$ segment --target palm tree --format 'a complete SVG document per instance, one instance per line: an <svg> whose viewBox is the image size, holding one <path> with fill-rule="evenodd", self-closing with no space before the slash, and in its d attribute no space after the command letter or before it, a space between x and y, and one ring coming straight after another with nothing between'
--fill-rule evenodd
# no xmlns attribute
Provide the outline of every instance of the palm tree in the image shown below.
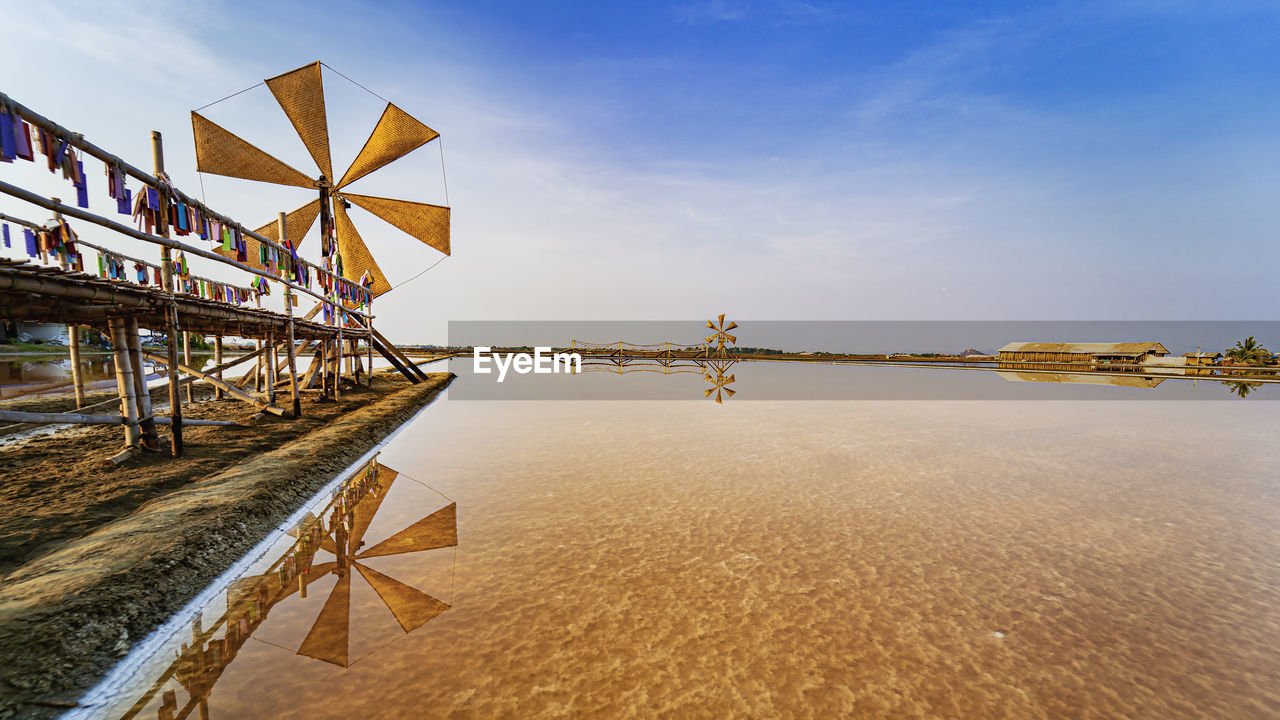
<svg viewBox="0 0 1280 720"><path fill-rule="evenodd" d="M1253 336L1249 336L1245 340L1237 342L1235 347L1227 350L1224 354L1231 360L1253 365L1265 363L1271 359L1271 353L1257 342Z"/></svg>

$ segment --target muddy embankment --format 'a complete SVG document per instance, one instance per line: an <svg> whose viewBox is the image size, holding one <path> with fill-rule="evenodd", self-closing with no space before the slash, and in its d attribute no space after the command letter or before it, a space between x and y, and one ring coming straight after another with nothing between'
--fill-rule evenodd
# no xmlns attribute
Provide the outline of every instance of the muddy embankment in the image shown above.
<svg viewBox="0 0 1280 720"><path fill-rule="evenodd" d="M255 417L254 408L234 400L208 401L183 408L186 417L242 420L244 427L185 427L186 452L180 460L155 452L117 468L104 465L103 459L119 449L122 433L118 426L85 426L0 448L0 688L0 717L49 717L66 710L136 642L178 610L317 491L441 392L454 377L442 372L417 385L379 373L372 388L345 390L339 402L305 397L302 418Z"/></svg>

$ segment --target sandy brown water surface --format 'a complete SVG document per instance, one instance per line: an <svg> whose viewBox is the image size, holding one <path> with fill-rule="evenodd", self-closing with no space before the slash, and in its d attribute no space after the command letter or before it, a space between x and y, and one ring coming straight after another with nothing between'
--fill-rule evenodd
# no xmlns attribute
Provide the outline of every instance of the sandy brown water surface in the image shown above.
<svg viewBox="0 0 1280 720"><path fill-rule="evenodd" d="M204 694L211 718L776 717L1262 718L1280 716L1280 451L1275 443L1280 407L1270 402L728 402L440 402L398 437L379 460L400 475L377 510L360 553L456 502L456 544L359 560L409 591L350 572L348 666L298 653L344 576L318 576L307 595L279 601ZM137 710L137 717L162 717L166 688L182 708L190 690L172 678ZM103 714L119 718L157 679L150 675L124 688ZM407 633L392 607L421 613Z"/></svg>

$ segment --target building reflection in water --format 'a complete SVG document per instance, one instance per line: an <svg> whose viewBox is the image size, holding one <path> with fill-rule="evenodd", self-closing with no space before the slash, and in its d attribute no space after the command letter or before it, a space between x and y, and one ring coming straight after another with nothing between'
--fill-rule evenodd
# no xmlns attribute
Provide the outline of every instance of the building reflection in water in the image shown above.
<svg viewBox="0 0 1280 720"><path fill-rule="evenodd" d="M611 358L584 358L581 372L606 372L618 374L626 374L636 372L647 372L665 375L694 374L701 376L710 386L704 389L704 398L714 398L715 402L722 404L724 399L733 397L737 391L728 386L736 382L736 376L727 372L739 361L732 359L697 358L652 358L615 357Z"/></svg>
<svg viewBox="0 0 1280 720"><path fill-rule="evenodd" d="M998 369L997 373L1006 380L1014 382L1041 382L1104 385L1141 388L1155 388L1164 382L1165 378L1154 378L1134 375L1130 376L1091 374L1084 372L1018 372Z"/></svg>
<svg viewBox="0 0 1280 720"><path fill-rule="evenodd" d="M158 720L177 720L198 712L197 717L209 718L209 700L215 685L249 639L265 625L272 610L308 597L308 587L329 576L337 577L296 654L344 668L350 666L353 617L358 628L363 616L383 610L351 605L352 584L361 583L369 585L406 635L448 610L450 604L367 565L367 560L457 547L456 504L452 502L366 548L365 536L400 474L373 460L339 489L318 518L310 514L290 533L296 540L263 574L237 578L227 590L225 613L207 628L198 614L192 626L192 645L183 645L178 657L122 718L147 717L142 712L153 707Z"/></svg>

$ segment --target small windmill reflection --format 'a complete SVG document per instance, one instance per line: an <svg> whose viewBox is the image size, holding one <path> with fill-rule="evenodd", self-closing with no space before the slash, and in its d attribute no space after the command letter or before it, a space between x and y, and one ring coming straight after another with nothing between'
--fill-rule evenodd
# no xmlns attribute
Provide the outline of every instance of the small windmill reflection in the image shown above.
<svg viewBox="0 0 1280 720"><path fill-rule="evenodd" d="M703 370L703 379L713 386L704 390L704 398L709 398L714 394L716 403L723 404L723 398L735 396L736 391L728 386L736 381L735 375L725 373L737 362L733 360L714 360L705 363Z"/></svg>

